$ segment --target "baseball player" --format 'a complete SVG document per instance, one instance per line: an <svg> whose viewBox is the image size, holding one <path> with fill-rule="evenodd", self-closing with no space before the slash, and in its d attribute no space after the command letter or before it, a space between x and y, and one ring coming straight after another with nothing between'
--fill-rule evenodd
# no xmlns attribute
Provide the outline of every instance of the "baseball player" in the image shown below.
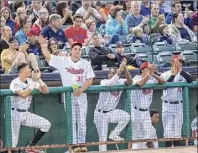
<svg viewBox="0 0 198 153"><path fill-rule="evenodd" d="M51 55L47 48L46 47L44 38L40 36L39 41L41 46L42 52L46 59L47 60L49 61L49 65L54 67L59 70L61 77L63 86L70 86L75 85L80 86L82 87L77 88L73 94L72 95L72 110L73 132L73 144L81 143L85 143L86 141L86 126L87 106L88 108L87 100L87 96L84 92L92 83L95 76L92 68L90 63L86 60L81 58L81 52L82 44L80 43L73 43L71 47L71 56L67 57ZM76 147L74 148L74 152L87 152L87 148L84 146L80 147ZM77 131L76 122L78 125L78 129Z"/></svg>
<svg viewBox="0 0 198 153"><path fill-rule="evenodd" d="M151 139L155 139L156 131L152 124L151 118L149 113L149 109L152 102L153 94L153 89L134 89L132 90L131 91L131 110L132 130L132 140ZM133 79L133 84L137 85L141 87L147 84L157 83L161 84L165 82L162 78L154 73L155 71L155 65L153 65L147 62L145 62L140 65L141 75L136 75ZM132 149L138 149L142 148L142 143L133 143L132 145ZM154 148L153 144L151 143L152 144L146 146L153 148Z"/></svg>
<svg viewBox="0 0 198 153"><path fill-rule="evenodd" d="M176 88L168 88L163 90L163 94L162 99L163 100L162 107L162 119L164 130L164 138L179 138L181 137L181 133L183 121L183 115L182 96L182 90L181 86ZM171 64L172 64L171 70L168 71L161 74L161 77L167 82L186 82L186 81L190 83L193 81L192 76L183 70L182 69L182 64L183 62L179 55L174 55L171 60ZM164 143L166 147L171 147L172 145L172 141L168 141ZM174 141L174 146L180 146L180 141Z"/></svg>
<svg viewBox="0 0 198 153"><path fill-rule="evenodd" d="M192 132L192 136L195 138L194 143L194 145L197 145L198 133L198 117L197 117L192 121L191 126ZM196 109L198 113L198 105L196 105Z"/></svg>
<svg viewBox="0 0 198 153"><path fill-rule="evenodd" d="M94 122L96 126L98 133L100 142L105 142L107 141L108 129L108 124L111 123L118 123L118 124L114 130L113 130L109 136L109 139L116 141L124 141L124 139L119 136L120 132L125 128L128 123L130 119L130 115L126 112L122 110L116 108L120 99L120 97L122 93L122 91L114 91L112 92L101 92L99 95L98 103L97 104L94 115ZM108 86L119 85L123 84L124 85L128 85L132 84L132 79L130 74L126 68L126 60L125 58L121 64L119 69L114 68L110 68L108 74L109 79L107 79L101 80L101 85L104 86ZM107 151L107 146L105 145L99 145L99 151ZM123 69L126 77L126 79L121 79L120 76L122 72Z"/></svg>
<svg viewBox="0 0 198 153"><path fill-rule="evenodd" d="M10 85L10 89L15 93L16 93L16 96L11 96L11 109L12 129L12 147L16 147L17 146L20 128L21 125L37 128L39 129L36 134L34 138L28 146L32 146L36 145L39 140L44 136L46 132L48 132L51 126L50 122L42 117L39 116L28 111L29 108L32 100L32 98L31 94L34 88L38 89L42 93L48 93L48 88L47 86L40 78L41 75L40 72L36 73L32 72L32 78L29 78L31 74L30 69L28 65L24 63L23 63L17 67L17 69L19 73L18 77L12 81Z"/></svg>

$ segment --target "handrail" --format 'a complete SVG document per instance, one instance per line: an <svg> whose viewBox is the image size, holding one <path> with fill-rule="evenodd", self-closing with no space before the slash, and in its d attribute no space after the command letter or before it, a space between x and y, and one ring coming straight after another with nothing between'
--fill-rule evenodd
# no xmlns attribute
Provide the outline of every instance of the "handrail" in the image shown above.
<svg viewBox="0 0 198 153"><path fill-rule="evenodd" d="M168 88L179 87L186 87L193 88L198 87L198 81L193 81L192 83L182 82L178 82L172 83L168 82L168 83L160 85L155 83L153 84L147 84L142 87L140 87L136 85L125 86L123 85L118 85L107 87L106 86L94 85L91 86L84 92L89 93L107 92L114 90L118 90L133 89L151 88L158 89ZM49 89L49 93L54 94L58 93L71 92L69 93L73 92L73 91L72 87L68 86L69 87L50 87ZM12 96L16 94L9 89L1 89L0 92L0 96ZM37 90L34 90L33 95L41 93Z"/></svg>

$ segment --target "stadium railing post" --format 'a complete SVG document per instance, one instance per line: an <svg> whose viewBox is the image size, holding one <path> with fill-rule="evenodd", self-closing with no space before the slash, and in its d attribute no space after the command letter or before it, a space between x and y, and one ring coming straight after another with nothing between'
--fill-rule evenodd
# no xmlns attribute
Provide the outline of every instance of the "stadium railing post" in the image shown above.
<svg viewBox="0 0 198 153"><path fill-rule="evenodd" d="M6 96L5 98L4 96L4 107L5 123L5 147L10 148L12 147L12 133L11 118L11 101L10 96Z"/></svg>

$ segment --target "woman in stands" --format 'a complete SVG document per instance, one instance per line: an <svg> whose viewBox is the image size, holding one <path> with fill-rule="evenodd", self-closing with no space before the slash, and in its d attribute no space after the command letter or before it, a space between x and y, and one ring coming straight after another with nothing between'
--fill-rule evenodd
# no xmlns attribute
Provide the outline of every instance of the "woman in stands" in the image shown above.
<svg viewBox="0 0 198 153"><path fill-rule="evenodd" d="M49 14L47 9L46 8L42 8L39 12L39 18L37 19L33 25L33 29L36 31L37 36L41 34L40 33L42 29L43 28L49 24Z"/></svg>
<svg viewBox="0 0 198 153"><path fill-rule="evenodd" d="M48 49L52 55L62 56L66 56L67 54L65 52L61 52L61 50L57 47L59 46L58 41L54 38L50 38L48 42Z"/></svg>
<svg viewBox="0 0 198 153"><path fill-rule="evenodd" d="M12 32L12 35L15 35L16 31L18 30L14 21L13 21L11 12L9 8L7 7L3 7L2 9L1 7L0 15L1 15L5 18L6 22L6 26L7 25L11 28Z"/></svg>
<svg viewBox="0 0 198 153"><path fill-rule="evenodd" d="M182 40L186 40L192 42L197 42L197 38L193 32L188 26L184 24L184 18L182 13L177 13L173 15L173 19L172 23L173 23L171 26L170 30L172 39L174 43L175 43Z"/></svg>
<svg viewBox="0 0 198 153"><path fill-rule="evenodd" d="M25 20L23 19L27 16L27 12L25 8L23 7L19 7L17 10L16 15L15 22L17 25L17 31L19 28L19 20Z"/></svg>

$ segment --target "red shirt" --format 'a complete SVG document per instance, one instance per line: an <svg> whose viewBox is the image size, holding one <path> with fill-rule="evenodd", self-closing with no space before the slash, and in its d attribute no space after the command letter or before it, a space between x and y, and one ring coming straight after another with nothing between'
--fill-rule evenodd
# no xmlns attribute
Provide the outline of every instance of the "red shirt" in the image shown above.
<svg viewBox="0 0 198 153"><path fill-rule="evenodd" d="M87 31L83 28L80 27L79 29L76 29L72 26L69 27L64 30L65 37L67 37L67 39L73 39L73 42L84 43L84 40L88 38L87 33Z"/></svg>

